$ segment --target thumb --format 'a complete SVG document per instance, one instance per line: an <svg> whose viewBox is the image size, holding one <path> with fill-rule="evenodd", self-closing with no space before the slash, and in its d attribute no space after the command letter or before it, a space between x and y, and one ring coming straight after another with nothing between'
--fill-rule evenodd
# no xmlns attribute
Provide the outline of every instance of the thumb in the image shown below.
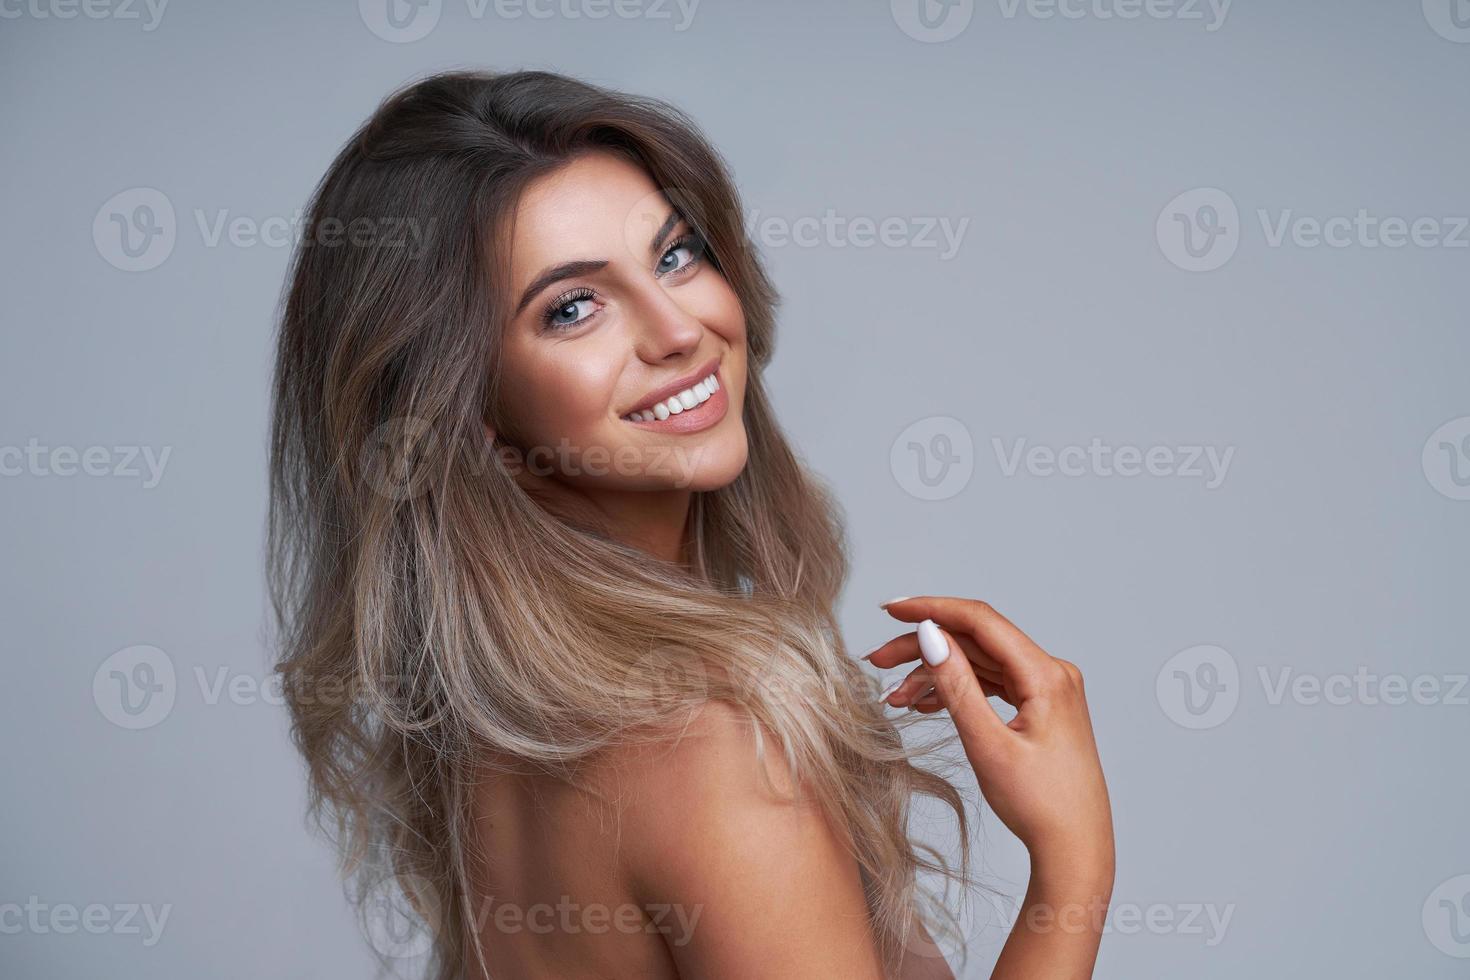
<svg viewBox="0 0 1470 980"><path fill-rule="evenodd" d="M932 673L936 692L954 720L966 752L972 759L989 755L1001 739L1014 735L989 702L969 661L953 638L929 618L918 623L917 634L921 654Z"/></svg>

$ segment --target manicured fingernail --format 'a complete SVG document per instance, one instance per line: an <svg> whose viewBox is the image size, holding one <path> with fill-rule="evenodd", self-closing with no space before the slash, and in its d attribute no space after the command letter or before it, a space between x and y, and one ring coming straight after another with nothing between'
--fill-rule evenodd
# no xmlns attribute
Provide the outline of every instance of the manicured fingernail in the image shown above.
<svg viewBox="0 0 1470 980"><path fill-rule="evenodd" d="M880 608L885 608L889 605L898 602L905 601L911 598L910 596L900 596L888 600L880 604Z"/></svg>
<svg viewBox="0 0 1470 980"><path fill-rule="evenodd" d="M948 643L935 623L928 618L918 624L917 633L921 653L925 662L932 667L943 663L949 656L949 648Z"/></svg>
<svg viewBox="0 0 1470 980"><path fill-rule="evenodd" d="M879 643L867 651L860 659L866 661L884 645L884 643Z"/></svg>
<svg viewBox="0 0 1470 980"><path fill-rule="evenodd" d="M902 685L904 679L901 679L892 684L881 693L879 700L882 701L887 701L890 696Z"/></svg>

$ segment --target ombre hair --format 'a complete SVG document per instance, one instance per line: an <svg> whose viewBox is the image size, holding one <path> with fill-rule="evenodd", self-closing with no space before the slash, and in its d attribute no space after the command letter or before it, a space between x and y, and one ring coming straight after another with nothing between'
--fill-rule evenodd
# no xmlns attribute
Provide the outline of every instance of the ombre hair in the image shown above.
<svg viewBox="0 0 1470 980"><path fill-rule="evenodd" d="M702 705L719 699L748 714L760 758L773 745L845 835L860 868L875 938L888 969L899 963L915 919L947 933L952 919L918 882L923 872L966 886L969 860L964 801L951 781L913 761L937 745L908 746L875 697L876 685L847 653L833 611L848 572L841 517L830 491L799 462L776 421L761 375L772 356L777 295L747 239L735 186L722 159L685 114L670 105L539 70L508 73L454 72L429 77L392 94L342 148L313 194L280 317L273 395L268 575L293 736L309 767L312 812L338 844L358 901L383 882L398 885L433 931L431 975L443 980L465 976L469 947L480 953L472 913L470 800L477 778L499 760L575 783L579 768L607 749L676 736ZM746 321L749 369L743 408L749 461L733 483L692 495L687 566L662 561L617 540L591 516L559 513L525 490L490 445L485 426L500 430L501 334L509 318L507 222L527 185L587 151L615 152L640 165L708 245L708 257L739 297ZM939 799L959 820L959 867L907 833L915 793Z"/></svg>

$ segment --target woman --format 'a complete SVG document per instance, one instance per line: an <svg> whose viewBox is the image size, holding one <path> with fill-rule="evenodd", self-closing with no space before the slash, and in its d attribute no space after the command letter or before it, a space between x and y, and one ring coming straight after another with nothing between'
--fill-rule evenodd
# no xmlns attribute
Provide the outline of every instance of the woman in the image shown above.
<svg viewBox="0 0 1470 980"><path fill-rule="evenodd" d="M918 665L886 699L843 645L832 611L847 572L839 519L827 491L800 465L776 423L761 376L772 355L775 293L744 236L739 202L724 164L690 120L672 107L544 72L432 76L390 97L341 151L315 193L282 315L275 380L272 456L271 571L294 734L310 768L315 808L333 822L354 880L367 891L387 874L431 927L436 977L950 977L924 925L945 928L944 910L916 886L921 871L968 883L966 810L955 786L912 760L934 746L906 746L882 704L950 714L988 803L1029 848L1034 864L1025 906L995 971L1006 978L1090 976L1114 872L1110 813L1079 676L981 602L916 596L885 604L906 630L869 655L879 668ZM957 869L906 832L915 792L952 807L963 847ZM994 712L987 694L1019 706L1009 725Z"/></svg>

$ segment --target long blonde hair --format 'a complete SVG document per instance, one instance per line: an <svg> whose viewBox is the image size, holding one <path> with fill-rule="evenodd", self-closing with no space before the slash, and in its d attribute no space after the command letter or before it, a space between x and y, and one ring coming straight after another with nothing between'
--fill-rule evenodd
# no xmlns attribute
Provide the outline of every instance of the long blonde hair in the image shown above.
<svg viewBox="0 0 1470 980"><path fill-rule="evenodd" d="M414 906L433 919L432 975L445 980L464 976L466 941L473 942L466 819L469 792L489 750L569 781L595 752L676 731L700 705L717 698L742 707L849 836L885 964L898 962L916 910L934 926L916 883L920 871L967 883L968 837L962 796L947 779L914 763L916 754L874 699L875 686L846 651L832 611L847 574L841 519L829 491L799 463L774 418L761 373L772 357L777 296L747 240L733 183L722 160L687 116L663 102L606 90L557 73L452 72L429 77L390 96L341 150L314 193L280 318L272 420L269 574L293 735L309 766L313 811L338 843L359 899L384 875L403 884ZM742 304L747 324L749 372L743 411L750 454L744 471L728 486L693 494L687 569L620 543L593 521L553 512L519 486L483 427L497 422L499 333L508 313L503 271L505 218L528 183L590 148L622 153L643 167L700 235ZM947 803L959 821L960 869L908 835L909 806L916 792Z"/></svg>

